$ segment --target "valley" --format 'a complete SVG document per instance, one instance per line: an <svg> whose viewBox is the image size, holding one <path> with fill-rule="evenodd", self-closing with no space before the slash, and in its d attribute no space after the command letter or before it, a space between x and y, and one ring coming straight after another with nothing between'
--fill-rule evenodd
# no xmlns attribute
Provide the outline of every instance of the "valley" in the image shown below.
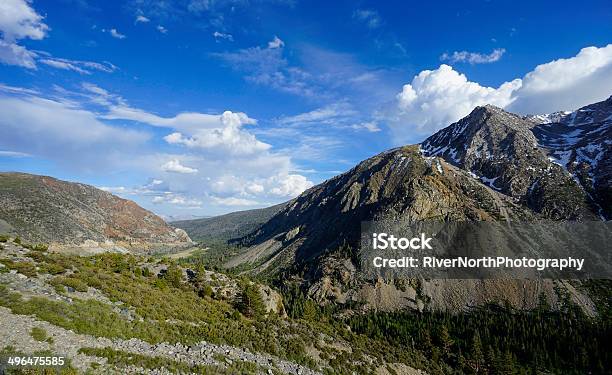
<svg viewBox="0 0 612 375"><path fill-rule="evenodd" d="M284 204L208 218L168 223L132 202L91 186L21 173L0 173L0 349L4 353L62 353L70 359L60 373L349 374L575 374L608 372L612 362L610 342L611 280L495 279L370 279L364 276L358 261L361 223L376 220L459 222L526 223L555 221L587 223L609 221L612 148L612 98L563 115L519 116L492 106L477 107L467 116L418 144L395 148L366 159L348 171L311 188ZM424 236L408 246L429 245Z"/></svg>

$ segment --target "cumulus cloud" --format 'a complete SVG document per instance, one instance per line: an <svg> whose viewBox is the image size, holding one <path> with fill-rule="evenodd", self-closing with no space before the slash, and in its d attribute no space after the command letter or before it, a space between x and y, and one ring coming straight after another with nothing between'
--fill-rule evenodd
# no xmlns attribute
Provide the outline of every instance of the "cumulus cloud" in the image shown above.
<svg viewBox="0 0 612 375"><path fill-rule="evenodd" d="M30 69L36 69L36 64L35 60L36 54L28 50L24 47L14 43L9 43L3 40L0 40L0 62L7 65L14 65L19 66Z"/></svg>
<svg viewBox="0 0 612 375"><path fill-rule="evenodd" d="M135 22L138 23L146 23L150 22L150 19L142 15L138 15L136 18Z"/></svg>
<svg viewBox="0 0 612 375"><path fill-rule="evenodd" d="M165 34L169 31L163 26L161 25L158 25L157 28L158 31L163 34Z"/></svg>
<svg viewBox="0 0 612 375"><path fill-rule="evenodd" d="M575 57L558 59L548 63L539 65L532 71L526 74L522 80L522 86L513 94L514 100L506 109L527 114L548 113L561 110L572 110L591 103L605 99L612 94L612 43L604 47L584 47Z"/></svg>
<svg viewBox="0 0 612 375"><path fill-rule="evenodd" d="M185 174L193 174L198 172L198 170L197 169L188 167L181 164L179 160L175 159L167 162L161 166L161 169L166 172L169 172Z"/></svg>
<svg viewBox="0 0 612 375"><path fill-rule="evenodd" d="M30 5L28 1L24 0L3 0L0 4L0 30L5 41L9 42L27 38L35 40L39 40L44 38L49 28L43 21L43 17L36 12Z"/></svg>
<svg viewBox="0 0 612 375"><path fill-rule="evenodd" d="M402 91L397 95L395 105L386 117L394 131L398 143L404 142L416 133L429 134L462 118L478 105L491 104L522 114L550 113L554 111L575 109L590 103L605 99L611 94L612 80L612 44L604 47L585 47L574 57L557 60L538 66L523 77L502 84L498 87L488 87L468 80L466 76L443 64L438 69L421 71L409 84L404 85Z"/></svg>
<svg viewBox="0 0 612 375"><path fill-rule="evenodd" d="M107 119L119 119L136 121L155 126L166 127L178 130L164 137L165 141L169 144L186 146L190 148L206 149L235 154L246 155L268 150L271 146L258 140L253 134L243 130L243 126L256 124L255 120L243 113L227 111L220 115L206 114L190 112L186 113L181 113L173 117L167 118L121 104L110 106L108 112L100 117ZM99 95L102 100L107 100L109 94L101 91Z"/></svg>
<svg viewBox="0 0 612 375"><path fill-rule="evenodd" d="M279 175L271 177L269 183L277 186L272 188L270 192L273 195L280 197L293 197L298 195L305 190L313 186L313 183L303 176L296 174L288 174L284 175Z"/></svg>
<svg viewBox="0 0 612 375"><path fill-rule="evenodd" d="M440 61L449 61L450 63L465 62L472 64L482 64L491 63L499 61L506 51L502 48L498 48L493 50L490 54L486 54L464 51L456 51L451 54L445 53L440 57Z"/></svg>
<svg viewBox="0 0 612 375"><path fill-rule="evenodd" d="M441 126L449 124L466 115L476 106L486 104L492 104L497 106L504 107L512 101L512 92L520 86L520 79L505 83L496 88L482 86L477 83L469 81L465 75L459 73L449 66L444 64L435 70L426 70L421 72L413 78L412 82L403 86L402 92L397 95L397 105L399 121L409 121L411 126L418 130L427 132L437 129Z"/></svg>
<svg viewBox="0 0 612 375"><path fill-rule="evenodd" d="M276 49L284 47L285 43L277 36L274 36L273 40L269 41L268 44L268 49Z"/></svg>
<svg viewBox="0 0 612 375"><path fill-rule="evenodd" d="M57 86L52 99L44 98L38 91L0 84L0 112L7 115L0 118L0 126L7 134L0 138L0 150L6 150L0 156L17 158L18 153L25 153L61 164L73 171L99 171L109 167L118 172L135 171L151 178L146 184L134 187L103 187L106 190L136 201L161 213L181 209L202 209L207 206L209 212L223 213L238 204L253 207L277 203L294 197L314 183L297 173L291 157L282 150L273 150L270 145L260 141L246 126L255 125L256 121L243 113L227 111L221 114L187 112L165 117L131 106L122 97L96 85L83 83L80 91L69 91ZM158 128L155 132L129 130L131 121ZM165 145L149 142L151 135L160 133L168 129ZM95 112L87 108L93 104L96 108Z"/></svg>
<svg viewBox="0 0 612 375"><path fill-rule="evenodd" d="M365 9L359 9L353 12L353 18L360 21L364 23L368 28L373 29L377 28L381 26L382 22L380 15L375 10Z"/></svg>
<svg viewBox="0 0 612 375"><path fill-rule="evenodd" d="M50 28L43 21L43 17L38 14L30 5L28 1L24 0L3 0L0 4L0 62L4 64L20 66L25 68L32 69L36 68L35 58L37 54L16 43L21 39L28 39L39 40L44 38Z"/></svg>

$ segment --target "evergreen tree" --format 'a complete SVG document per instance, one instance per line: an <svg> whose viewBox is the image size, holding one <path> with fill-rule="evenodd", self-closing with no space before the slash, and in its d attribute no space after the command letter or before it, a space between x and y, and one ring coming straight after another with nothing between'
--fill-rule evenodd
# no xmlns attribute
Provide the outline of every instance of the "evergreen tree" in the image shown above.
<svg viewBox="0 0 612 375"><path fill-rule="evenodd" d="M309 299L304 302L303 313L302 315L303 319L310 321L315 321L317 318L318 313L316 304L313 300Z"/></svg>
<svg viewBox="0 0 612 375"><path fill-rule="evenodd" d="M451 348L454 343L454 342L451 337L445 324L440 331L438 338L440 345L443 357L443 358L447 359L450 358L451 352Z"/></svg>
<svg viewBox="0 0 612 375"><path fill-rule="evenodd" d="M265 315L265 308L261 294L257 285L246 282L242 285L242 292L239 297L237 303L237 309L245 316L251 318L259 318Z"/></svg>
<svg viewBox="0 0 612 375"><path fill-rule="evenodd" d="M475 373L481 373L483 369L484 365L484 360L485 360L480 336L477 330L473 336L472 340L471 359L471 366Z"/></svg>
<svg viewBox="0 0 612 375"><path fill-rule="evenodd" d="M205 268L203 264L204 263L198 263L194 269L195 275L194 281L197 285L201 286L206 281L205 274Z"/></svg>
<svg viewBox="0 0 612 375"><path fill-rule="evenodd" d="M176 288L180 288L183 278L183 274L181 268L174 264L171 264L167 269L166 273L163 276L170 285Z"/></svg>

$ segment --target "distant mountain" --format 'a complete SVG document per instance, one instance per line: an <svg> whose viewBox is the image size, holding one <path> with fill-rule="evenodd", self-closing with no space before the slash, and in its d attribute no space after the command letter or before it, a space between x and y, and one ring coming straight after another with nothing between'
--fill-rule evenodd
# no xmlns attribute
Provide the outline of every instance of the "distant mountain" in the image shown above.
<svg viewBox="0 0 612 375"><path fill-rule="evenodd" d="M267 221L285 206L283 204L277 205L265 208L233 212L228 214L213 217L188 220L173 221L171 224L186 231L193 240L204 242L226 242L232 239L239 238L251 232Z"/></svg>
<svg viewBox="0 0 612 375"><path fill-rule="evenodd" d="M166 224L164 220L134 203L88 185L63 181L50 177L19 173L0 173L0 231L18 236L25 241L50 244L52 248L68 250L93 252L106 251L129 251L142 252L165 251L187 247L193 244L185 232Z"/></svg>
<svg viewBox="0 0 612 375"><path fill-rule="evenodd" d="M546 291L554 301L554 282L548 281L541 285L526 281L466 281L462 283L432 280L416 288L380 284L372 285L358 279L355 264L339 254L342 247L358 247L360 223L365 221L400 218L412 220L471 221L602 220L611 217L612 159L612 98L574 112L547 116L519 116L490 105L475 108L468 116L429 137L422 144L396 148L365 160L349 171L312 188L289 202L267 222L239 241L249 249L227 262L226 267L256 265L252 272L294 278L300 281L319 300L333 299L337 301L364 300L378 308L419 307L426 301L441 308L456 308L475 303L507 298L518 307L538 301L537 294ZM588 301L574 290L575 300ZM427 296L417 296L416 289Z"/></svg>

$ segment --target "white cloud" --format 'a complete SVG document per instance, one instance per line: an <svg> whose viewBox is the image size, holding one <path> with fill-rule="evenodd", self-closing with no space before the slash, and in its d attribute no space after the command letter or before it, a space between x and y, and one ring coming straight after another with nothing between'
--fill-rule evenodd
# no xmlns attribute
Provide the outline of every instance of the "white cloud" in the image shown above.
<svg viewBox="0 0 612 375"><path fill-rule="evenodd" d="M0 126L3 130L0 139L0 149L12 149L16 151L28 153L69 165L73 168L94 168L111 167L124 160L117 155L130 159L129 154L137 153L140 148L149 138L148 133L112 127L99 121L94 113L80 108L73 103L47 99L24 92L15 97L0 95Z"/></svg>
<svg viewBox="0 0 612 375"><path fill-rule="evenodd" d="M382 21L380 15L375 10L363 9L357 9L353 14L353 18L365 23L368 28L373 29L377 28L382 25Z"/></svg>
<svg viewBox="0 0 612 375"><path fill-rule="evenodd" d="M49 29L47 25L42 22L43 18L31 7L28 1L24 0L2 0L0 3L0 62L4 64L20 66L30 69L35 69L36 65L35 61L36 53L28 50L15 42L19 40L28 38L35 40L43 39L46 35Z"/></svg>
<svg viewBox="0 0 612 375"><path fill-rule="evenodd" d="M255 136L243 130L243 126L256 124L255 120L243 113L227 111L220 115L206 114L191 112L181 113L173 117L167 118L125 105L111 105L108 112L100 117L107 119L120 119L137 121L155 126L167 127L179 130L164 137L165 141L170 144L187 146L189 148L195 148L214 150L239 155L247 155L267 150L272 146L258 140ZM100 93L101 100L106 100L108 93Z"/></svg>
<svg viewBox="0 0 612 375"><path fill-rule="evenodd" d="M3 64L21 66L30 69L35 69L36 67L35 59L36 55L35 53L28 50L24 47L14 43L9 43L5 41L0 39L0 60Z"/></svg>
<svg viewBox="0 0 612 375"><path fill-rule="evenodd" d="M108 191L135 200L146 207L154 205L157 212L172 212L176 209L207 209L220 213L228 211L225 207L239 204L245 207L277 203L293 197L312 185L312 181L297 173L290 156L282 150L272 150L271 146L258 140L246 127L257 122L245 114L227 111L220 115L186 112L170 117L164 117L130 106L125 99L93 84L83 83L80 92L72 92L57 86L53 100L40 97L40 93L33 90L0 85L0 105L0 113L8 113L0 119L0 127L9 134L0 138L0 150L29 153L36 157L61 164L73 171L97 173L105 168L122 172L137 171L139 175L148 174L149 182L137 187L102 187ZM131 131L125 120L168 129L167 146L149 143L150 133ZM83 107L93 103L97 108L95 113ZM321 141L312 141L317 145L321 146Z"/></svg>
<svg viewBox="0 0 612 375"><path fill-rule="evenodd" d="M27 38L37 40L43 39L49 29L47 25L42 22L43 18L30 6L29 1L23 0L2 0L0 3L0 30L2 33L3 39L9 42Z"/></svg>
<svg viewBox="0 0 612 375"><path fill-rule="evenodd" d="M126 37L127 36L123 34L118 31L114 28L112 28L107 32L109 32L111 36L117 39L125 39Z"/></svg>
<svg viewBox="0 0 612 375"><path fill-rule="evenodd" d="M402 92L397 95L397 118L395 122L403 123L418 131L431 132L451 123L466 115L476 106L486 104L492 104L497 106L504 107L512 101L512 92L520 86L520 79L505 83L498 88L484 87L477 83L468 81L465 75L459 73L449 66L444 64L435 70L425 70L415 76L411 83L403 86Z"/></svg>
<svg viewBox="0 0 612 375"><path fill-rule="evenodd" d="M445 53L440 57L440 61L449 61L450 63L465 62L472 64L482 64L491 63L499 61L506 51L502 48L498 48L493 50L490 54L484 54L472 52L464 51L456 51L451 54Z"/></svg>
<svg viewBox="0 0 612 375"><path fill-rule="evenodd" d="M154 196L150 201L154 204L169 204L175 206L179 206L191 208L201 208L203 201L199 199L189 198L182 195L169 192L167 194Z"/></svg>
<svg viewBox="0 0 612 375"><path fill-rule="evenodd" d="M345 67L334 62L328 63L327 55L320 59L309 56L303 59L309 64L317 64L320 60L325 61L328 66L333 66L333 72L322 71L321 66L313 66L313 69L307 70L302 66L291 64L283 57L285 48L272 48L256 46L231 52L215 53L210 54L222 60L235 70L244 73L244 80L258 85L267 86L277 90L307 97L325 98L330 96L330 90L340 82L339 78L340 72ZM329 84L327 91L322 89L323 84ZM274 40L269 43L270 47L275 47ZM308 52L310 55L311 48Z"/></svg>
<svg viewBox="0 0 612 375"><path fill-rule="evenodd" d="M138 15L136 18L135 22L138 23L146 23L150 22L150 19L142 15Z"/></svg>
<svg viewBox="0 0 612 375"><path fill-rule="evenodd" d="M532 71L526 74L522 80L522 86L513 94L514 100L506 109L523 113L548 113L561 110L572 110L591 103L605 99L612 94L612 43L604 47L584 47L575 57L558 59L545 64L539 65Z"/></svg>
<svg viewBox="0 0 612 375"><path fill-rule="evenodd" d="M284 47L285 45L284 41L281 40L278 36L274 36L273 40L268 42L268 49L276 49Z"/></svg>
<svg viewBox="0 0 612 375"><path fill-rule="evenodd" d="M62 58L56 58L51 56L47 56L38 60L39 62L58 69L74 71L81 74L90 75L93 70L109 73L113 72L118 68L110 63L100 63L88 61L71 60Z"/></svg>
<svg viewBox="0 0 612 375"><path fill-rule="evenodd" d="M164 26L160 25L159 26L158 24L157 29L160 33L166 34L168 31Z"/></svg>
<svg viewBox="0 0 612 375"><path fill-rule="evenodd" d="M561 110L572 110L594 102L606 99L612 92L612 44L602 47L585 47L575 56L540 65L523 77L504 83L498 87L487 87L471 81L448 65L441 65L437 70L425 70L415 76L410 84L404 85L390 114L385 115L395 133L397 143L403 143L416 133L429 134L467 115L475 106L487 104L495 105L520 114L533 114L548 113Z"/></svg>
<svg viewBox="0 0 612 375"><path fill-rule="evenodd" d="M365 122L357 124L352 125L351 127L356 130L366 130L369 132L380 132L381 130L377 123L373 121L369 121L371 122Z"/></svg>
<svg viewBox="0 0 612 375"><path fill-rule="evenodd" d="M22 158L26 157L30 157L33 156L27 153L12 151L0 150L0 157Z"/></svg>
<svg viewBox="0 0 612 375"><path fill-rule="evenodd" d="M234 41L234 39L232 35L227 33L224 33L216 31L213 34L213 36L218 43L221 40L226 40L232 42Z"/></svg>
<svg viewBox="0 0 612 375"><path fill-rule="evenodd" d="M161 169L166 172L169 172L185 174L193 174L198 172L198 170L197 169L188 167L181 164L179 160L175 159L169 161L161 166Z"/></svg>
<svg viewBox="0 0 612 375"><path fill-rule="evenodd" d="M295 124L318 123L336 123L340 120L346 119L347 117L356 115L357 113L347 102L337 102L315 109L311 111L292 116L281 117L278 121L281 124Z"/></svg>
<svg viewBox="0 0 612 375"><path fill-rule="evenodd" d="M305 177L301 175L293 174L282 174L275 176L271 177L269 183L277 186L273 188L269 191L272 195L280 197L294 197L298 195L305 190L313 186L313 183Z"/></svg>
<svg viewBox="0 0 612 375"><path fill-rule="evenodd" d="M242 198L230 197L225 198L212 196L212 198L215 203L219 205L226 206L256 206L260 204L259 202L252 200Z"/></svg>

